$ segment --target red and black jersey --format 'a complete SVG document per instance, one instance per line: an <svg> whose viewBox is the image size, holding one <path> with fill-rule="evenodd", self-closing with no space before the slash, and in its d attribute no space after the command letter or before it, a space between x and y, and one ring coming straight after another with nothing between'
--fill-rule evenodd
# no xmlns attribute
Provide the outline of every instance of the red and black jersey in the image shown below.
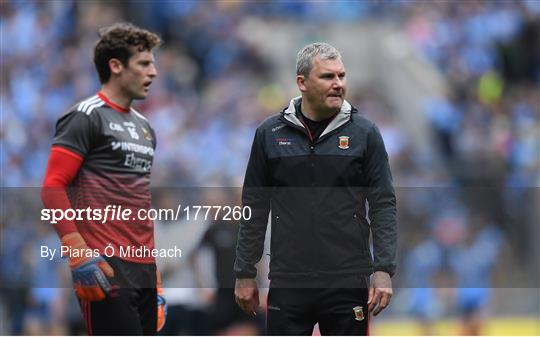
<svg viewBox="0 0 540 337"><path fill-rule="evenodd" d="M136 220L138 209L149 209L151 205L150 175L156 144L155 134L147 119L132 108L125 110L111 102L102 94L98 94L82 101L71 108L69 112L60 118L57 123L53 146L64 148L82 156L83 161L79 171L69 186L69 195L72 208L77 209L93 208L105 210L108 204L132 209L131 219L127 221L110 220L104 221L75 221L77 229L91 248L96 248L103 252L105 247L110 244L114 247L115 255L118 256L120 247L139 247L144 246L150 249L154 249L153 224L150 220ZM155 258L149 257L141 258L121 256L122 259L146 263L153 263Z"/></svg>

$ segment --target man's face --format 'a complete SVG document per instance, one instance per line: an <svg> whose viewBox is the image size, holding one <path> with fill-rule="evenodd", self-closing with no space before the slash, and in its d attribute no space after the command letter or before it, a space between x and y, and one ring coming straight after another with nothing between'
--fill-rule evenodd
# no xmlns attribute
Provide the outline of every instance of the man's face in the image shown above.
<svg viewBox="0 0 540 337"><path fill-rule="evenodd" d="M322 60L318 55L312 59L312 70L307 78L299 74L297 80L300 89L313 108L322 112L338 112L343 104L346 92L346 86L345 69L341 59L332 59Z"/></svg>
<svg viewBox="0 0 540 337"><path fill-rule="evenodd" d="M154 62L155 62L154 57L151 51L144 51L140 52L138 51L129 58L127 66L123 68L120 74L120 85L122 86L122 90L126 96L132 99L144 99L147 95L151 84L153 80L157 75L157 71Z"/></svg>

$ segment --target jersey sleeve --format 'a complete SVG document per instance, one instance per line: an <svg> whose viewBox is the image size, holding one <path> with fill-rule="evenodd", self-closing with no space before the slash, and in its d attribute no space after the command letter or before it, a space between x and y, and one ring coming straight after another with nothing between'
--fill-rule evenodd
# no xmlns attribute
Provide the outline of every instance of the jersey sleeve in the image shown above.
<svg viewBox="0 0 540 337"><path fill-rule="evenodd" d="M72 207L66 192L66 188L76 175L83 161L83 158L74 153L60 147L52 147L41 193L42 200L45 207L49 209L57 209L66 210ZM54 226L60 238L70 233L78 231L75 223L66 219L60 219Z"/></svg>
<svg viewBox="0 0 540 337"><path fill-rule="evenodd" d="M92 115L88 115L83 112L77 111L71 111L59 119L56 125L56 129L52 145L64 147L74 151L84 157L88 154L96 137L96 127Z"/></svg>

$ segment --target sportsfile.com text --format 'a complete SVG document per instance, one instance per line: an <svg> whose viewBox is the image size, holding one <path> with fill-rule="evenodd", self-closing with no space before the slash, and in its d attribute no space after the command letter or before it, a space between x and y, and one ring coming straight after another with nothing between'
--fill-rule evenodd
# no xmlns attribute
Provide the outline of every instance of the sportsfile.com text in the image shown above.
<svg viewBox="0 0 540 337"><path fill-rule="evenodd" d="M131 221L142 220L176 221L184 219L187 221L210 220L235 221L251 219L251 208L247 206L227 206L216 205L212 206L206 205L192 205L184 206L179 204L176 209L169 208L165 209L134 209L119 205L107 205L104 209L87 207L83 209L53 209L45 208L41 210L41 221L46 221L55 224L62 220L73 221L97 221L103 223L110 221Z"/></svg>

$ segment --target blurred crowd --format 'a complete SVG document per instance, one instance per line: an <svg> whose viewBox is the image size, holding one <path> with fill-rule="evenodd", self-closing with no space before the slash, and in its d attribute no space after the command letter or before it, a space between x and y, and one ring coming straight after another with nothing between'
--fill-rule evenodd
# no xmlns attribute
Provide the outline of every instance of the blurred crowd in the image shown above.
<svg viewBox="0 0 540 337"><path fill-rule="evenodd" d="M535 216L533 202L540 179L540 6L538 1L349 1L327 2L295 1L255 2L217 1L115 1L0 1L1 58L0 95L1 130L0 177L2 187L40 187L43 178L56 120L76 101L94 94L100 86L92 64L92 50L99 28L117 21L130 21L159 33L165 42L156 55L159 74L146 100L135 104L147 116L156 131L158 147L151 179L154 187L241 186L255 127L266 117L288 105L288 98L275 94L274 61L238 35L238 26L247 18L294 22L298 24L383 21L402 30L419 56L434 64L446 81L446 92L426 100L424 113L431 126L433 142L440 166L421 158L384 97L373 92L350 89L349 101L380 127L390 158L399 201L400 265L396 282L408 290L390 310L397 314L412 313L426 321L446 314L475 313L487 306L492 285L507 281L509 268L526 269L532 262L526 258L535 252L533 247ZM83 322L70 307L78 306L69 288L69 275L62 260L57 269L41 268L33 248L41 242L56 242L52 229L25 217L28 200L4 200L1 221L2 252L0 258L0 319L8 323L0 333L78 333ZM215 310L217 301L230 295L194 289L175 295L180 301L177 317L189 317L168 333L211 334L210 325L224 333L240 315L229 314L231 322L215 322L225 314ZM209 223L188 231L193 242L185 263L196 269L199 259L213 255L213 265L232 266L235 229L221 223ZM260 331L260 321L243 322L246 329L232 332ZM226 279L227 272L200 262L217 278ZM450 302L435 288L455 288Z"/></svg>

